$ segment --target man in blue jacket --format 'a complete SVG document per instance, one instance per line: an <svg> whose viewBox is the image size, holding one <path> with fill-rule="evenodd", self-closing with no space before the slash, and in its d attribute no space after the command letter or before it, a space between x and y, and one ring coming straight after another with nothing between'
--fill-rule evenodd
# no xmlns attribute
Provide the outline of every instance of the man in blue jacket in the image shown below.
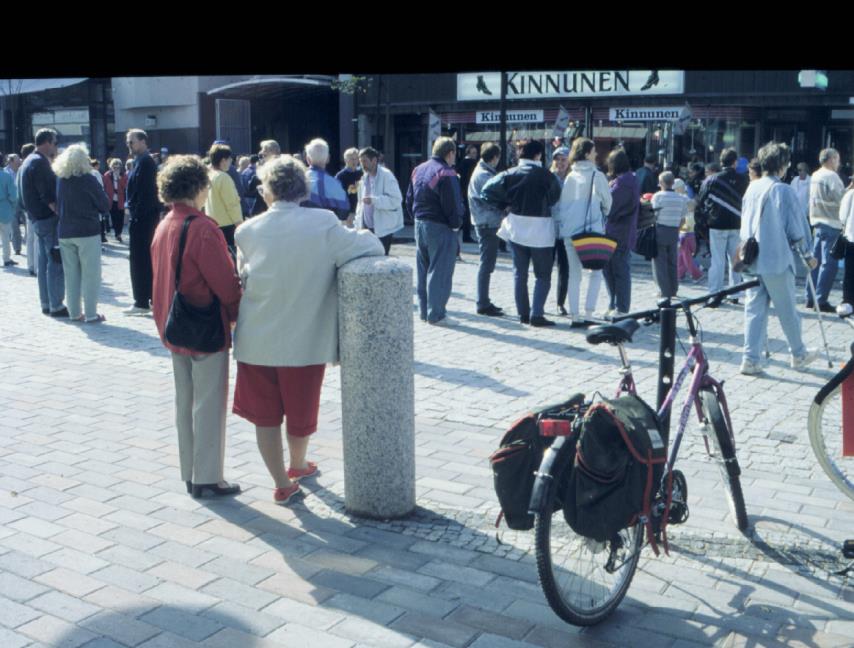
<svg viewBox="0 0 854 648"><path fill-rule="evenodd" d="M51 167L51 162L58 152L58 132L51 129L43 129L37 132L35 142L36 150L27 157L20 170L23 205L28 214L37 237L38 250L38 281L42 313L57 317L68 317L68 311L63 302L65 295L64 274L59 250L58 227L59 217L56 211L56 177Z"/></svg>
<svg viewBox="0 0 854 648"><path fill-rule="evenodd" d="M457 323L446 316L446 307L451 293L457 246L456 233L461 228L464 211L459 177L453 167L456 160L456 144L450 137L439 137L433 146L431 159L415 168L412 173L405 200L407 209L415 221L415 235L417 251L417 287L421 320L438 326L453 326Z"/></svg>
<svg viewBox="0 0 854 648"><path fill-rule="evenodd" d="M480 251L480 261L477 284L477 313L481 315L500 317L504 315L503 310L492 303L489 296L490 280L496 264L499 239L497 235L503 216L503 211L489 204L480 197L483 186L497 174L496 167L500 158L501 148L496 143L488 142L482 145L480 152L480 159L471 177L468 187L468 197L469 209L478 238Z"/></svg>
<svg viewBox="0 0 854 648"><path fill-rule="evenodd" d="M350 203L340 182L326 172L325 168L329 161L329 145L322 139L318 138L311 141L305 148L306 159L309 165L309 177L311 184L311 193L309 199L300 204L304 206L326 209L333 211L341 222L347 221L349 215Z"/></svg>
<svg viewBox="0 0 854 648"><path fill-rule="evenodd" d="M537 139L519 143L519 162L517 166L497 175L486 183L480 193L483 200L500 209L509 208L509 212L502 225L498 235L510 242L514 266L516 307L521 322L536 327L555 326L554 322L544 318L544 307L550 288L554 254L555 236L555 225L550 208L560 200L562 187L555 175L542 166L544 147ZM528 282L529 267L533 261L535 280L533 304L529 303Z"/></svg>

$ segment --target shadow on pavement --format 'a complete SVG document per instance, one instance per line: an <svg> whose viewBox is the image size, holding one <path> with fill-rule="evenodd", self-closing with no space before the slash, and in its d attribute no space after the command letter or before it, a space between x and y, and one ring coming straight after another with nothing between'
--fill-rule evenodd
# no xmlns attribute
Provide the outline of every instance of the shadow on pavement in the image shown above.
<svg viewBox="0 0 854 648"><path fill-rule="evenodd" d="M153 335L146 334L127 327L118 326L108 321L100 324L78 324L84 332L93 342L100 345L126 351L143 351L153 356L162 357L169 357L170 353L162 344L155 330ZM154 325L152 320L152 330Z"/></svg>
<svg viewBox="0 0 854 648"><path fill-rule="evenodd" d="M515 398L530 395L530 393L511 388L497 380L485 374L468 369L447 367L423 362L415 361L413 367L416 374L450 383L471 386L486 389Z"/></svg>
<svg viewBox="0 0 854 648"><path fill-rule="evenodd" d="M246 609L247 614L239 618L216 605L212 607L204 603L196 605L178 605L152 600L152 605L145 607L130 605L125 609L117 602L112 603L114 609L106 609L77 623L71 630L51 630L41 627L36 638L48 646L85 646L89 648L118 648L122 646L135 646L154 638L157 646L183 648L196 645L206 639L204 645L214 648L223 647L251 646L262 635L273 631L269 624L254 623L252 610ZM286 624L283 618L280 625Z"/></svg>

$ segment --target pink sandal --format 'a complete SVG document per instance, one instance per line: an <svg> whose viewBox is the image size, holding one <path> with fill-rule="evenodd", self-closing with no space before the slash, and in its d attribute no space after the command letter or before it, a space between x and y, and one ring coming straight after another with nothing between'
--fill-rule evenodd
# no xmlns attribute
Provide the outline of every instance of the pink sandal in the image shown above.
<svg viewBox="0 0 854 648"><path fill-rule="evenodd" d="M302 492L299 483L294 483L291 487L285 488L278 488L274 490L274 501L276 504L283 505L287 503L295 496Z"/></svg>
<svg viewBox="0 0 854 648"><path fill-rule="evenodd" d="M318 473L318 465L314 462L307 462L306 468L302 469L289 468L287 472L289 479L297 481L303 478L313 476Z"/></svg>

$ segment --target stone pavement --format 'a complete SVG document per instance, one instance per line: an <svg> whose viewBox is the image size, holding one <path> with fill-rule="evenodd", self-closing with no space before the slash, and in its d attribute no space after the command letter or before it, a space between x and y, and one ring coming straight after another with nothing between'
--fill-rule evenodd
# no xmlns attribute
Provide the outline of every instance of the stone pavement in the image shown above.
<svg viewBox="0 0 854 648"><path fill-rule="evenodd" d="M851 646L854 642L854 594L848 581L830 573L842 566L837 543L854 535L854 510L817 467L808 445L805 420L811 398L831 373L819 363L803 375L788 369L785 343L776 318L770 324L771 367L764 377L738 375L742 339L740 310L732 306L699 312L714 375L727 381L752 532L745 538L730 520L716 466L708 461L694 423L685 439L679 465L688 478L691 518L671 531L672 556L656 558L646 549L625 601L608 621L583 631L562 622L547 605L537 583L531 533L502 532L499 542L492 524L498 511L487 458L508 425L526 411L576 391L612 393L618 379L614 349L590 346L563 321L552 330L524 328L512 316L498 321L474 315L476 256L470 245L457 269L450 311L462 324L455 329L415 325L417 512L407 520L386 522L350 518L344 513L339 370L330 367L323 390L320 428L309 451L323 469L304 501L289 508L272 505L270 480L259 458L251 425L233 415L229 418L226 477L243 485L244 492L232 501L192 500L178 476L171 365L149 318L124 318L119 311L130 304L126 246L110 243L105 254L101 308L107 323L88 327L41 316L35 283L20 266L0 274L0 646L145 647L401 646L498 648L532 646ZM655 394L657 331L642 328L630 349L640 393L652 402ZM493 279L495 302L512 314L512 267L503 255ZM634 308L652 307L655 294L647 264L635 264ZM853 333L835 321L827 326L835 362L844 360ZM811 346L821 346L815 315L805 316L805 334ZM413 264L412 244L394 246L392 251ZM689 284L683 293L698 296L702 289Z"/></svg>

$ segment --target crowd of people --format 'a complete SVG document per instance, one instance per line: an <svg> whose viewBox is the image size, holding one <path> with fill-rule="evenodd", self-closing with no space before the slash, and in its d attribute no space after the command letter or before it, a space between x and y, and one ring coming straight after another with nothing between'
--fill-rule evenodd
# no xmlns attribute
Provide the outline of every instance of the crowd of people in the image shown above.
<svg viewBox="0 0 854 648"><path fill-rule="evenodd" d="M223 471L230 348L238 365L232 412L254 423L259 450L275 484L273 500L283 504L300 492L299 480L317 474L318 466L307 459L308 439L316 429L324 366L338 360L336 269L356 257L389 255L394 235L404 227L404 206L414 222L419 319L433 326L455 326L447 311L462 240L473 236L479 244L476 313L488 317L506 316L489 295L499 249L505 244L513 259L515 312L521 323L537 328L556 326L545 314L553 271L557 263L556 311L575 328L630 311L632 300L632 255L644 237L660 297L677 297L681 280L703 281L702 251L711 255L707 286L711 292L742 281L733 267L740 244L752 237L761 243L759 256L743 270L761 283L746 293L742 374L761 373L770 303L774 305L790 347L792 368L804 369L817 355L803 344L795 294L795 263L808 263L817 287L806 306L832 312L830 293L839 262L830 252L846 257L843 301L854 305L854 185L846 189L838 175L839 154L831 148L821 152L817 172L801 165L791 183L783 182L791 160L787 146L769 142L752 162L724 149L718 165L691 165L684 179L649 156L635 173L624 149L611 150L601 168L595 141L582 137L555 147L549 161L541 141L518 142L515 165L500 172L501 145L489 141L457 161L458 143L446 136L434 141L431 158L413 169L405 195L377 149L345 150L343 169L334 176L327 172L331 153L325 140L313 139L298 155L283 154L276 140L261 141L258 155L236 157L227 142L215 141L204 157L151 152L146 131L131 128L126 135L130 160L110 159L103 175L82 143L59 150L58 132L45 128L17 155L10 155L0 178L0 237L4 266L18 265L10 256L25 249L30 274L36 277L43 314L88 324L105 321L98 309L103 245L110 230L120 245L127 215L132 302L125 314L152 316L173 364L181 474L193 496L234 494L240 486L226 482ZM166 327L175 294L196 308L218 308L225 336L219 349L205 354L167 341ZM594 313L603 280L610 299L605 313ZM528 278L533 264L533 295L529 297ZM284 466L284 439L289 451L289 466Z"/></svg>

